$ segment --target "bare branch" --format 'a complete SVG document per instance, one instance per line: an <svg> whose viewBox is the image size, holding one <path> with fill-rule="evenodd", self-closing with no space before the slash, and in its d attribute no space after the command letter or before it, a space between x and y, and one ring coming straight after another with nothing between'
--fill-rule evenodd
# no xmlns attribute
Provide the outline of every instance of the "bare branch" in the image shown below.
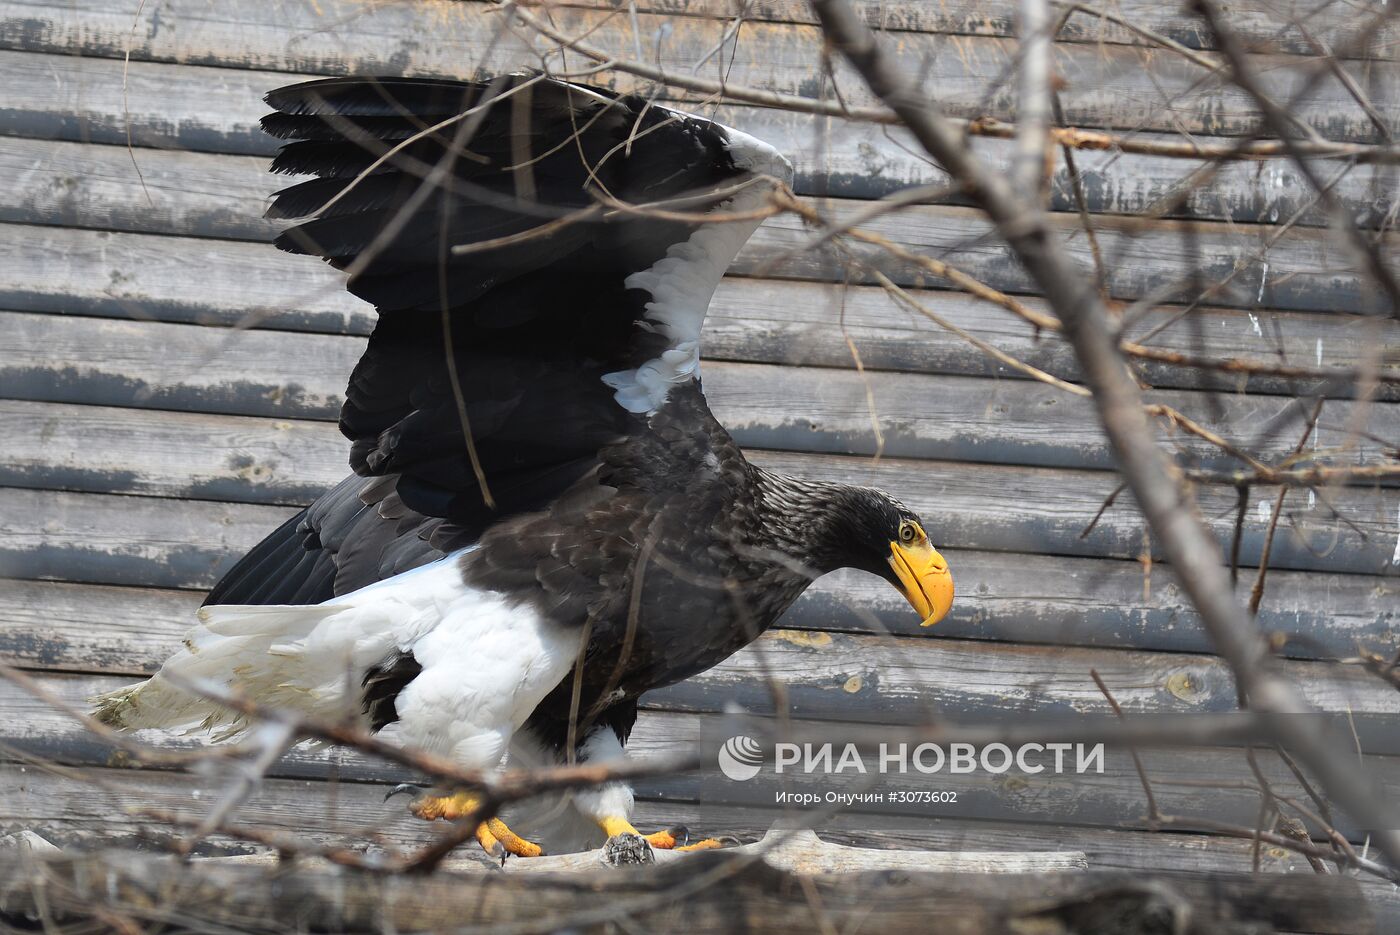
<svg viewBox="0 0 1400 935"><path fill-rule="evenodd" d="M1042 203L1052 121L1051 20L1046 0L1019 0L1020 62L1016 146L1012 169L1013 187L1019 191L1020 196L1037 204Z"/></svg>
<svg viewBox="0 0 1400 935"><path fill-rule="evenodd" d="M1114 340L1111 320L1089 277L1069 263L1039 208L1015 197L1005 180L986 170L970 153L958 128L938 114L883 55L872 33L844 0L813 0L813 6L828 38L934 158L964 182L1049 300L1075 349L1117 460L1151 529L1252 708L1272 719L1280 736L1333 795L1366 826L1374 828L1377 841L1392 861L1400 863L1400 835L1390 810L1348 764L1343 766L1322 730L1305 718L1291 717L1311 710L1292 685L1279 678L1268 664L1269 644L1235 600L1219 545L1200 522L1190 498L1172 478L1167 460L1154 444L1138 388L1126 371Z"/></svg>

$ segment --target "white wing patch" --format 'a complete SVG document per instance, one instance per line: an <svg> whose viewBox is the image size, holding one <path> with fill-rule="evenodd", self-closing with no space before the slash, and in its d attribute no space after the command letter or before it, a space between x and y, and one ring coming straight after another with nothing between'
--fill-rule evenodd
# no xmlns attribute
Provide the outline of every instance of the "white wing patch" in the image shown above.
<svg viewBox="0 0 1400 935"><path fill-rule="evenodd" d="M487 769L499 766L514 733L553 688L563 680L577 658L582 632L579 628L563 627L542 617L529 605L516 605L493 593L474 592L448 608L441 621L410 648L424 670L398 694L395 703L403 738L413 745L445 755L461 765Z"/></svg>
<svg viewBox="0 0 1400 935"><path fill-rule="evenodd" d="M654 298L646 304L645 323L668 340L670 348L635 369L604 374L603 381L615 390L614 399L627 411L652 414L664 404L672 386L694 379L699 367L701 330L712 296L727 268L762 221L755 220L705 224L685 241L671 246L664 257L648 269L633 274L625 280L626 287L646 290ZM728 149L736 166L757 174L768 175L789 183L793 172L791 164L771 146L737 130L716 125L728 138ZM764 207L772 187L758 182L748 186L712 210L711 214L746 214ZM698 121L705 118L683 115Z"/></svg>

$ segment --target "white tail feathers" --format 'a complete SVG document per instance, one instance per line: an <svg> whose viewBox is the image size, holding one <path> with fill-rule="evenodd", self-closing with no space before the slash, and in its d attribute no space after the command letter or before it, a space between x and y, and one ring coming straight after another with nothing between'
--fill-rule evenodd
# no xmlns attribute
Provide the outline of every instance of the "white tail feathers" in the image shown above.
<svg viewBox="0 0 1400 935"><path fill-rule="evenodd" d="M185 637L183 648L168 659L153 678L96 697L95 716L102 722L121 729L162 728L219 730L220 739L236 734L248 727L243 716L191 690L205 684L218 693L239 693L267 706L284 707L320 716L343 716L347 684L357 688L364 670L352 660L357 641L351 638L339 653L323 645L318 659L308 659L308 643L318 627L330 622L335 630L335 618L358 616L356 608L340 604L312 605L215 605L199 609L200 624Z"/></svg>
<svg viewBox="0 0 1400 935"><path fill-rule="evenodd" d="M450 557L315 605L210 605L198 610L199 623L184 639L184 647L167 660L156 675L144 682L96 697L96 717L112 726L125 729L157 728L220 729L220 737L233 736L247 727L245 719L221 705L187 690L190 686L208 685L223 693L237 693L268 708L283 708L314 717L339 720L360 716L360 687L366 672L396 651L406 651L439 622L446 607L470 595L464 588L454 560Z"/></svg>
<svg viewBox="0 0 1400 935"><path fill-rule="evenodd" d="M117 728L214 729L221 740L247 729L245 717L198 693L206 685L217 695L240 695L267 709L281 709L322 721L367 720L362 708L364 678L371 669L400 654L410 654L420 669L392 698L401 734L407 743L451 757L463 767L497 768L512 734L568 672L579 655L580 630L554 624L529 605L465 585L455 557L450 557L316 605L251 606L219 605L205 607L183 645L150 680L96 698L96 717Z"/></svg>

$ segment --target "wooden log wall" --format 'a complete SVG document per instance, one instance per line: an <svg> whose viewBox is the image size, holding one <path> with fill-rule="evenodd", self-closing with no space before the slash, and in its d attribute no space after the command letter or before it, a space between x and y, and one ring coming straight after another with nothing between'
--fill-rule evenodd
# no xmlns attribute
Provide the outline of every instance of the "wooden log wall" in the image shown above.
<svg viewBox="0 0 1400 935"><path fill-rule="evenodd" d="M0 0L0 439L0 658L38 673L46 689L70 705L153 669L177 643L202 595L244 550L346 472L346 448L334 425L346 377L372 324L372 310L343 292L334 270L268 246L276 226L260 217L277 180L264 171L274 143L256 128L266 91L310 76L358 73L461 76L530 63L518 40L496 40L500 14L487 3L432 0L164 0L130 8L98 0ZM1088 405L998 364L846 271L833 253L792 251L812 236L794 217L765 223L720 288L706 329L705 384L717 413L762 465L885 486L922 513L956 570L960 598L949 620L925 632L883 582L850 572L819 582L773 633L712 671L648 698L634 746L647 752L708 737L733 703L771 712L764 672L785 683L788 712L805 720L865 721L1108 709L1088 673L1096 668L1130 713L1232 710L1236 690L1125 494L1085 533L1117 481ZM1077 154L1110 296L1157 301L1128 331L1159 348L1201 355L1247 355L1329 371L1352 368L1365 347L1400 345L1400 325L1364 317L1373 297L1295 169L1279 161L1233 163L1197 186L1198 162L1108 151ZM1330 660L1365 649L1400 651L1400 490L1375 484L1289 494L1260 618L1288 658L1279 665L1319 708L1351 715L1359 745L1391 788L1400 789L1400 750L1387 730L1400 712L1398 693ZM1206 834L1149 832L1138 777L1120 764L1084 788L1050 782L961 782L962 802L917 818L845 813L826 832L846 842L1084 850L1095 868L1248 869L1251 843ZM196 812L210 778L139 768L50 706L0 682L0 833L30 828L62 843L94 835L130 843L151 830L121 807L152 803ZM1115 19L1069 18L1055 48L1066 120L1147 140L1229 141L1253 130L1257 116L1246 99L1199 65L1150 45ZM1140 371L1154 398L1274 459L1291 450L1301 429L1294 397L1320 389L1329 394L1311 444L1322 450L1352 439L1352 458L1376 459L1400 441L1400 389L1383 383L1359 411L1346 388L1268 377L1217 376L1146 364ZM1015 54L1012 0L869 0L860 6L950 114L1014 119L1014 96L1000 80ZM718 116L781 147L797 164L796 192L835 218L851 217L893 190L947 179L897 130L727 104ZM1395 20L1362 29L1381 4L1242 0L1229 13L1272 92L1296 92L1312 41L1327 42L1390 128L1400 116ZM289 755L242 814L245 820L341 840L372 830L382 844L422 840L376 784L407 777L352 756L321 751ZM759 0L720 57L732 83L819 97L818 34L803 1ZM897 243L947 261L1043 310L1026 276L968 206L940 197L865 225ZM943 317L1034 364L1073 380L1078 372L1066 345L916 269L880 264ZM712 75L731 0L641 0L634 27L667 68ZM1148 756L1164 811L1252 824L1259 806L1251 791L1188 784L1212 770L1248 778L1233 751ZM777 814L750 801L697 804L694 784L670 779L643 784L642 819L752 835ZM1394 261L1395 167L1337 163L1334 194ZM1330 140L1377 143L1387 137L1333 74L1296 105L1296 115ZM552 9L559 27L627 57L635 49L632 19L604 0L571 0ZM1169 4L1118 0L1111 11L1213 59L1209 32ZM1064 160L1055 163L1051 201L1065 245L1093 268ZM1259 562L1274 491L1259 489L1244 521L1240 555L1246 587ZM1233 534L1235 491L1202 488L1202 512L1224 542ZM1238 466L1191 436L1162 437L1186 462L1208 469ZM872 103L859 81L838 66L834 80L850 104ZM1295 856L1265 848L1265 869L1305 868ZM1005 165L1011 144L979 139L985 158ZM611 73L598 80L633 89L639 81ZM1375 905L1396 916L1400 902L1381 893ZM1294 781L1274 762L1281 789Z"/></svg>

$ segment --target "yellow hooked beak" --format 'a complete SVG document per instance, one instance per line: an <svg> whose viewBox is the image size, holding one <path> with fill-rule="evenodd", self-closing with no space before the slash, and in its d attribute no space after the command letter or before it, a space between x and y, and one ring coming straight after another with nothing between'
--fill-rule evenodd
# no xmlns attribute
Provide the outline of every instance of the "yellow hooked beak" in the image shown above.
<svg viewBox="0 0 1400 935"><path fill-rule="evenodd" d="M946 561L931 545L923 531L915 525L917 537L912 543L891 542L891 555L888 560L903 588L904 595L922 619L921 626L930 626L938 622L948 613L954 599L954 583Z"/></svg>

